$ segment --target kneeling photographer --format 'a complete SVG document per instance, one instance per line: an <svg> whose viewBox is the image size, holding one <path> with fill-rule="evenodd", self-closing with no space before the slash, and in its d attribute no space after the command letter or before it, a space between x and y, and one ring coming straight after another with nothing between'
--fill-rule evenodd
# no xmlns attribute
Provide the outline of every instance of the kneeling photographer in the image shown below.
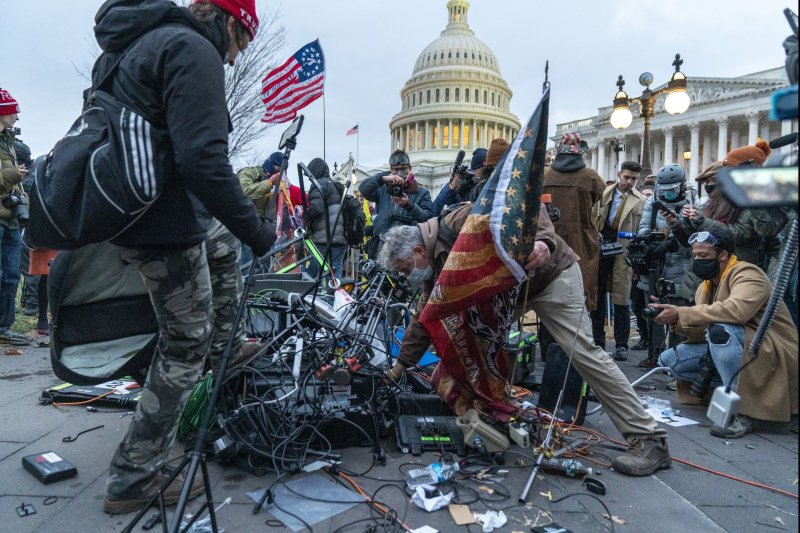
<svg viewBox="0 0 800 533"><path fill-rule="evenodd" d="M380 247L380 236L394 226L414 225L427 220L433 216L433 208L430 193L415 180L409 158L404 150L397 150L391 154L389 161L390 170L376 174L360 183L359 190L364 198L377 204L373 218L373 235L365 248L369 258L375 258Z"/></svg>
<svg viewBox="0 0 800 533"><path fill-rule="evenodd" d="M679 212L684 205L694 203L693 191L687 188L684 171L680 165L670 164L660 168L656 175L656 187L654 195L645 202L636 240L629 245L629 257L639 278L638 287L647 293L648 299L680 306L687 305L692 299L695 286L687 274L691 261L691 254L689 249L681 247L669 228L665 217L672 213ZM639 367L650 368L655 366L658 353L665 347L666 332L663 326L650 322L648 356L639 363ZM669 346L675 346L681 339L674 332L670 335ZM655 282L662 279L666 281L659 283Z"/></svg>
<svg viewBox="0 0 800 533"><path fill-rule="evenodd" d="M735 240L731 232L722 226L714 224L704 231L690 235L689 240L694 261L692 267L695 274L704 280L695 293L695 306L679 307L669 304L650 304L660 311L654 320L659 324L674 325L688 336L688 341L662 352L658 364L674 368L680 389L699 397L705 396L716 369L723 383L737 392L741 398L739 413L728 428L713 426L710 434L726 439L739 438L751 431L753 419L784 423L798 413L798 334L785 304L781 301L757 358L744 355L764 314L773 285L757 265L738 260L734 254Z"/></svg>

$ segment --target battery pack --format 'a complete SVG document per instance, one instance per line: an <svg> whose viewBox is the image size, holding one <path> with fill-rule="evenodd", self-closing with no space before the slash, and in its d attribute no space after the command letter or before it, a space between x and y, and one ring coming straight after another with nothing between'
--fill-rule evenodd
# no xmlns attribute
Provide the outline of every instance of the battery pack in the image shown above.
<svg viewBox="0 0 800 533"><path fill-rule="evenodd" d="M23 467L32 474L42 483L47 484L70 478L77 476L77 468L54 452L47 452L39 454L24 456L22 460Z"/></svg>

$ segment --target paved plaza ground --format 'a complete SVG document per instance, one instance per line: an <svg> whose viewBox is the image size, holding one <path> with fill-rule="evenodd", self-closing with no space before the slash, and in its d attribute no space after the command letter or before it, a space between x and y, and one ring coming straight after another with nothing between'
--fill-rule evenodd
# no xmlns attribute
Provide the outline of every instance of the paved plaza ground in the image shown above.
<svg viewBox="0 0 800 533"><path fill-rule="evenodd" d="M25 347L22 355L4 355L0 348L0 532L61 532L121 531L133 515L111 516L102 513L104 487L109 461L131 418L122 411L106 409L93 413L82 407L56 407L39 405L40 392L61 382L51 371L48 348ZM618 521L615 530L635 532L798 531L798 502L793 498L705 472L674 461L672 468L645 478L630 478L600 467L595 476L606 484L607 495L599 496ZM738 477L772 486L797 495L798 439L795 433L755 433L736 440L726 441L710 436L702 408L679 406L664 385L670 380L664 375L651 377L637 392L658 398L671 399L683 416L698 420L701 424L674 428L666 425L672 456ZM575 532L607 531L610 525L599 502L587 497L572 497L555 504L542 494L549 492L554 501L565 494L586 493L579 480L550 474L535 480L528 507L514 506L530 471L513 467L503 482L511 496L502 501L472 503L470 509L476 512L504 508L509 521L500 531L530 531L530 525L553 521ZM232 503L219 509L219 523L227 532L268 530L275 521L265 510L254 516L247 492L266 487L275 476L256 477L233 468L225 469L212 462L210 466L215 502L231 497ZM412 529L428 525L440 531L481 531L479 526L456 526L447 510L427 513L412 505L399 490L382 489L378 497L393 506ZM79 476L45 486L22 468L21 457L48 451L56 452L77 466ZM390 481L403 479L398 469L407 462L431 463L434 455L415 458L399 453L393 443L386 441L387 466L375 466L366 478L356 478L368 493ZM314 531L334 531L341 526L371 515L367 505L358 505L344 513L313 525ZM372 459L368 448L343 450L344 465L352 471L365 471ZM605 414L590 415L587 425L618 439L619 435ZM642 374L635 364L643 354L637 352L621 365L631 381ZM102 424L103 428L80 436L76 442L64 443L63 438ZM15 509L22 504L31 504L37 513L20 518ZM363 532L372 522L361 522L343 530Z"/></svg>

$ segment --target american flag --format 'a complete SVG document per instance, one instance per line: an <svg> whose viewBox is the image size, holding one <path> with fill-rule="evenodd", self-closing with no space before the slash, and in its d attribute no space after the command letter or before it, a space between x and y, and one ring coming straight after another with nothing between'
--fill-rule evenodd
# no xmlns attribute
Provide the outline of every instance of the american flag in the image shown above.
<svg viewBox="0 0 800 533"><path fill-rule="evenodd" d="M457 238L420 317L420 321L429 333L441 362L433 377L439 392L457 414L478 401L491 410L499 421L513 412L503 395L508 377L508 335L519 290L527 275L522 265L534 247L543 177L549 113L549 85L539 104L524 129L520 132L498 164L476 201Z"/></svg>
<svg viewBox="0 0 800 533"><path fill-rule="evenodd" d="M346 134L347 136L352 135L357 135L359 132L359 127L357 123L354 127L347 130Z"/></svg>
<svg viewBox="0 0 800 533"><path fill-rule="evenodd" d="M268 123L283 123L294 119L297 115L297 111L303 108L321 96L324 90L324 81L325 67L324 56L319 41L315 40L301 48L283 64L269 72L262 82L262 100L268 109L260 121Z"/></svg>

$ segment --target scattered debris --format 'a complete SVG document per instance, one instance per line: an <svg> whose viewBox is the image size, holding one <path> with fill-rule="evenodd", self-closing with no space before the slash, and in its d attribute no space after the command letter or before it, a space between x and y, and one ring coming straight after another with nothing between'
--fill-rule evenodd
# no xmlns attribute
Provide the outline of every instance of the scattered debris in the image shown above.
<svg viewBox="0 0 800 533"><path fill-rule="evenodd" d="M19 517L23 517L32 515L37 513L32 504L27 504L23 502L22 504L15 509Z"/></svg>
<svg viewBox="0 0 800 533"><path fill-rule="evenodd" d="M468 505L454 504L450 504L448 508L451 515L456 524L460 526L464 525L475 524L475 518Z"/></svg>
<svg viewBox="0 0 800 533"><path fill-rule="evenodd" d="M3 351L4 356L5 355L10 355L15 356L24 354L23 353L23 351L19 349L15 348L10 348Z"/></svg>
<svg viewBox="0 0 800 533"><path fill-rule="evenodd" d="M489 494L494 494L495 492L495 490L485 485L481 485L480 487L479 485L479 489L488 493Z"/></svg>
<svg viewBox="0 0 800 533"><path fill-rule="evenodd" d="M481 514L473 513L476 522L481 525L484 533L489 533L495 529L501 527L507 523L507 518L503 511L488 511Z"/></svg>
<svg viewBox="0 0 800 533"><path fill-rule="evenodd" d="M614 522L615 523L619 525L623 525L626 523L625 520L615 515L610 515L606 513L603 513L603 517Z"/></svg>
<svg viewBox="0 0 800 533"><path fill-rule="evenodd" d="M76 441L80 435L99 429L103 428L104 426L105 425L100 425L95 427L82 431L78 433L74 437L70 436L69 436L62 438L62 442L67 443Z"/></svg>
<svg viewBox="0 0 800 533"><path fill-rule="evenodd" d="M785 524L781 518L779 517L774 517L774 520L780 524L785 526Z"/></svg>
<svg viewBox="0 0 800 533"><path fill-rule="evenodd" d="M727 440L724 440L723 442L726 446L730 446L732 444L731 441Z"/></svg>

